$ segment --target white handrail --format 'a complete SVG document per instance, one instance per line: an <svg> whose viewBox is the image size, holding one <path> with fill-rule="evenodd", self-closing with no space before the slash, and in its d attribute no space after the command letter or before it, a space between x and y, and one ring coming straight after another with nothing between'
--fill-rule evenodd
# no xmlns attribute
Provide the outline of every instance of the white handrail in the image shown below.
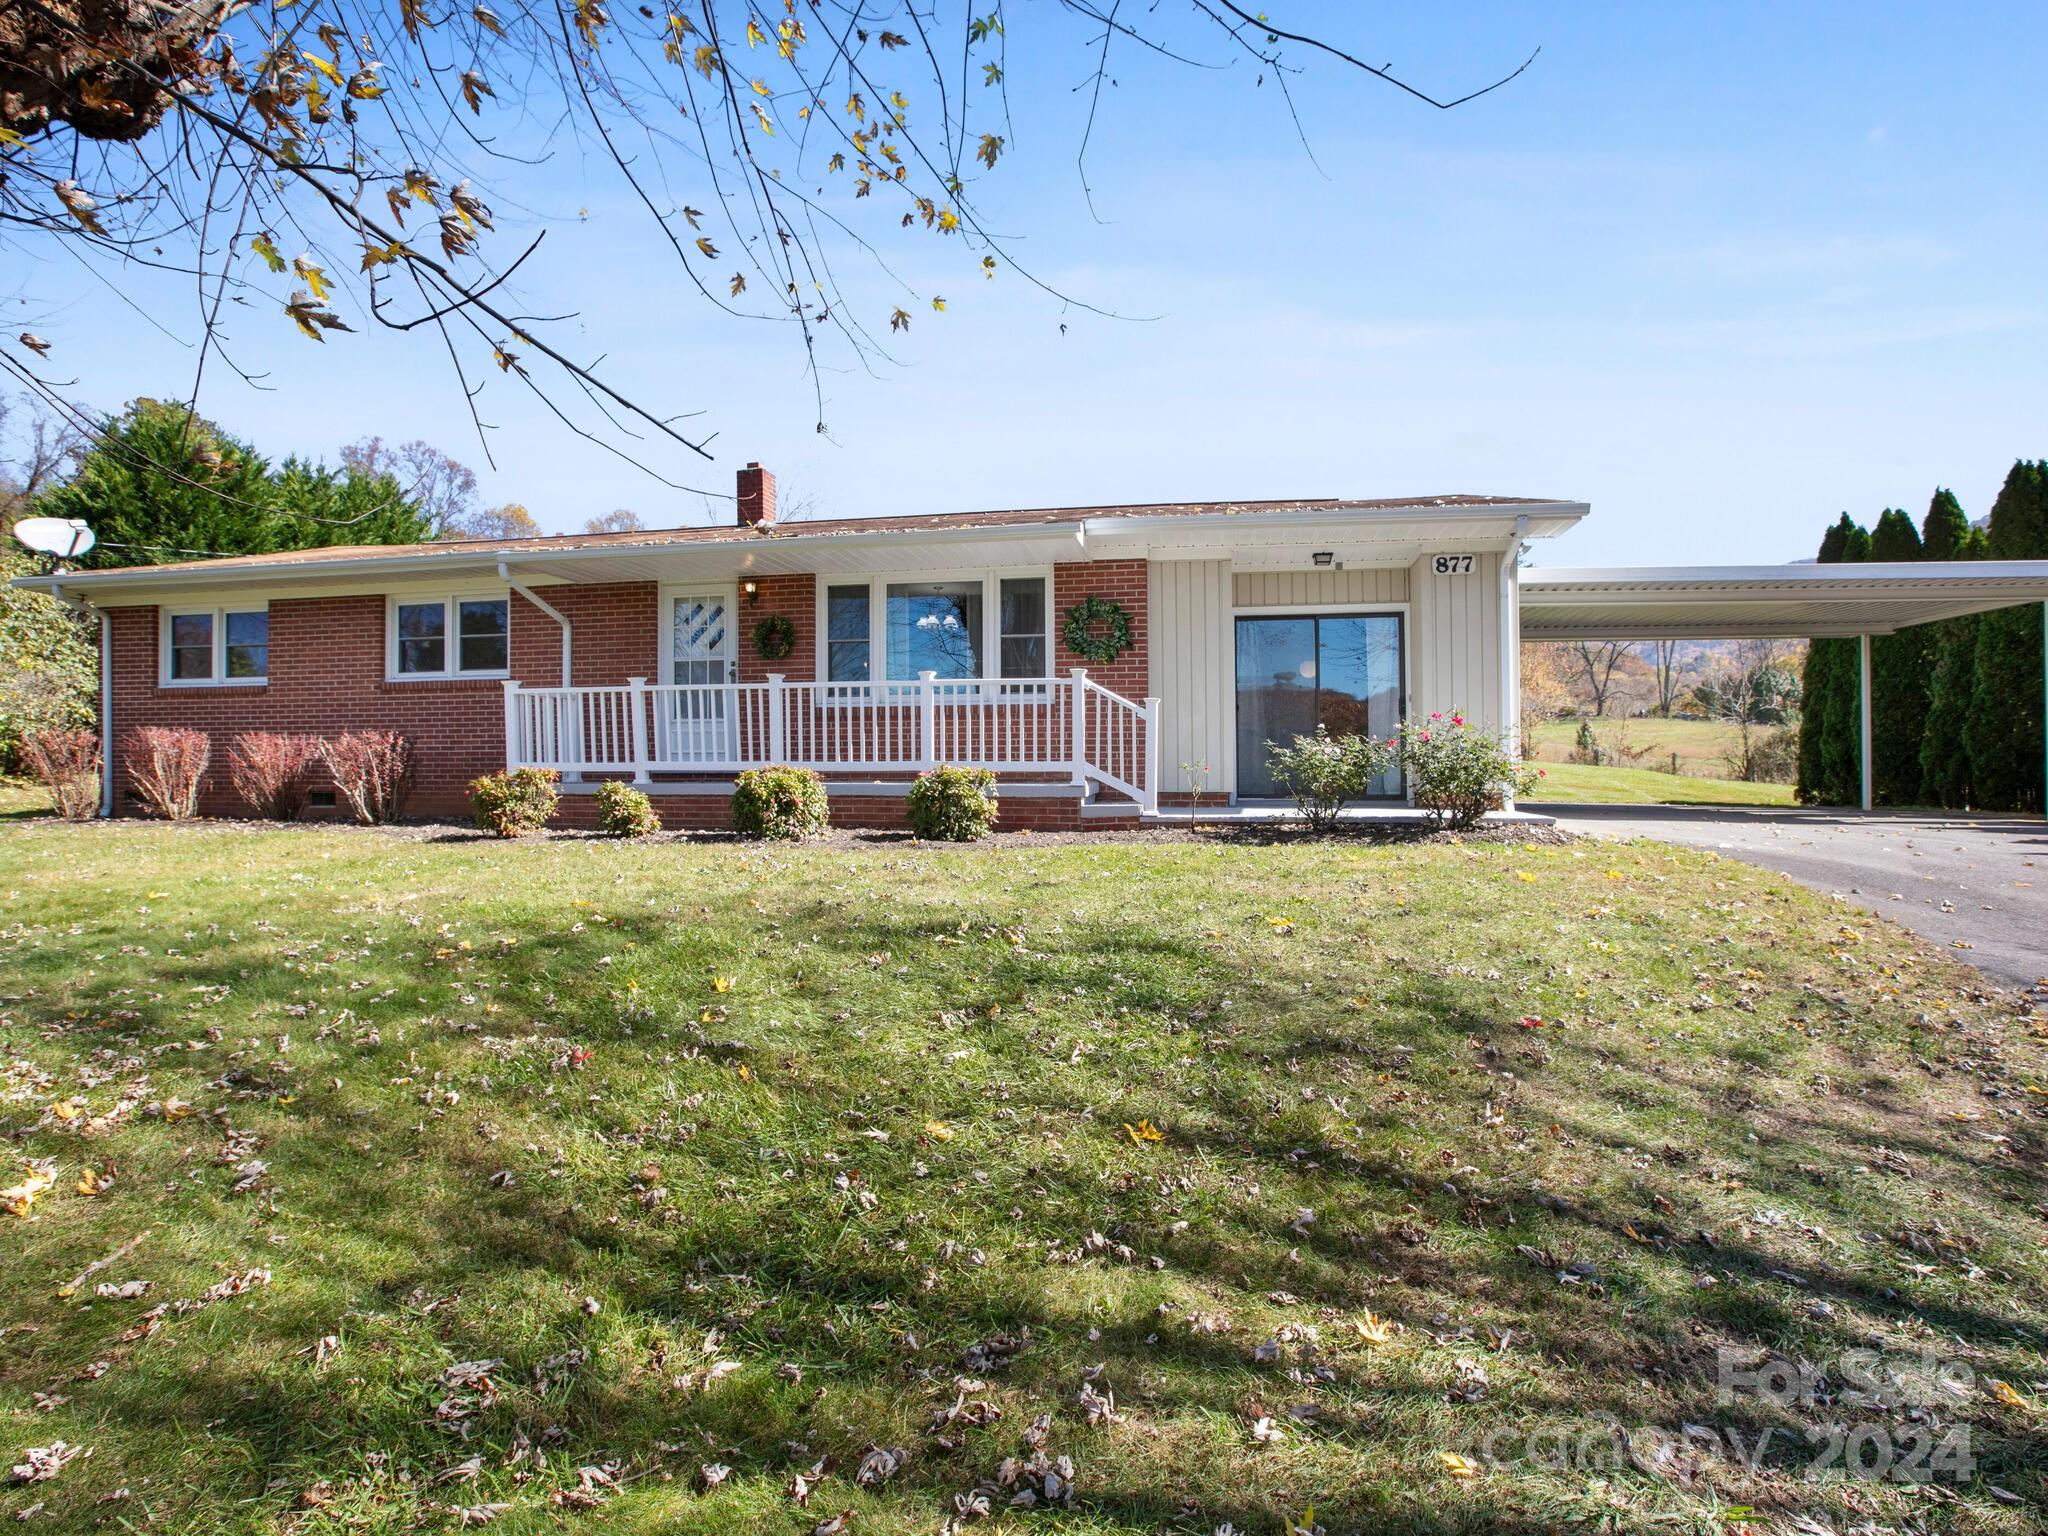
<svg viewBox="0 0 2048 1536"><path fill-rule="evenodd" d="M729 773L779 762L829 772L908 772L948 764L1014 772L1057 773L1128 796L1146 810L1156 809L1158 700L1134 701L1100 685L1078 667L1066 678L945 680L926 672L914 680L843 682L791 681L775 675L762 682L686 685L653 684L635 677L622 686L530 687L506 682L507 766L553 768L565 775L623 773L646 785L655 774Z"/></svg>

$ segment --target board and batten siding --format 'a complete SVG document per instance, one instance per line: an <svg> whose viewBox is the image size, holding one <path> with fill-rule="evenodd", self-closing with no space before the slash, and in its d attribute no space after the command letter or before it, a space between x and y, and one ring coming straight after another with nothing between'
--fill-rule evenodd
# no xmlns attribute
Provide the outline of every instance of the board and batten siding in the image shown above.
<svg viewBox="0 0 2048 1536"><path fill-rule="evenodd" d="M1153 561L1149 567L1149 692L1159 700L1159 787L1169 793L1185 793L1197 788L1196 778L1184 765L1208 763L1205 793L1222 797L1234 786L1235 716L1235 673L1231 562L1227 559L1204 561Z"/></svg>
<svg viewBox="0 0 2048 1536"><path fill-rule="evenodd" d="M1334 570L1236 572L1233 578L1234 600L1238 608L1272 608L1297 607L1305 612L1339 607L1396 606L1408 602L1410 573L1406 568L1358 568Z"/></svg>
<svg viewBox="0 0 2048 1536"><path fill-rule="evenodd" d="M1411 718L1462 710L1476 726L1489 730L1504 729L1500 622L1499 553L1476 553L1470 575L1436 575L1432 569L1432 556L1426 555L1411 568L1410 655Z"/></svg>
<svg viewBox="0 0 2048 1536"><path fill-rule="evenodd" d="M1185 794L1197 786L1184 765L1208 763L1205 793L1222 798L1236 788L1235 615L1250 610L1314 612L1404 607L1409 715L1462 710L1483 729L1504 727L1498 553L1476 553L1470 575L1435 575L1428 554L1408 568L1233 572L1230 560L1151 562L1148 573L1149 692L1160 700L1159 787L1168 794Z"/></svg>

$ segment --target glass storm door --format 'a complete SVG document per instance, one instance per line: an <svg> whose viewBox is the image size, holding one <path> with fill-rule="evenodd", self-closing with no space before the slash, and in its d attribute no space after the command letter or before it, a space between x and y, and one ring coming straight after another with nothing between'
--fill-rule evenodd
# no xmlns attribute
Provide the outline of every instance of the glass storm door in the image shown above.
<svg viewBox="0 0 2048 1536"><path fill-rule="evenodd" d="M1312 735L1319 723L1332 736L1368 733L1383 739L1392 735L1402 715L1402 635L1399 615L1312 615L1238 618L1236 624L1237 754L1238 793L1243 798L1282 798L1286 792L1271 778L1266 751L1268 743L1288 744L1297 736ZM1404 791L1398 768L1373 781L1374 797L1399 798Z"/></svg>
<svg viewBox="0 0 2048 1536"><path fill-rule="evenodd" d="M681 764L733 762L726 684L733 681L728 597L715 593L674 594L670 601L670 685L692 685L676 692L663 691L657 713L664 760Z"/></svg>

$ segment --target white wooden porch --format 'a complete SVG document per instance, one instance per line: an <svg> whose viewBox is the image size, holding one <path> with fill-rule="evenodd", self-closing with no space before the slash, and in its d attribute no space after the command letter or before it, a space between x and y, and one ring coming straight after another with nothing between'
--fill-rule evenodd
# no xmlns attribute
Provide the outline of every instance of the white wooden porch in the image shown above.
<svg viewBox="0 0 2048 1536"><path fill-rule="evenodd" d="M629 775L644 787L657 775L714 776L780 763L830 774L900 774L947 764L1021 774L1060 774L1092 793L1106 788L1150 812L1157 808L1157 699L1134 701L1101 686L1078 667L1066 678L942 680L929 671L907 682L796 682L774 674L760 682L665 686L634 677L621 686L530 688L510 679L504 684L507 767L554 769L566 777Z"/></svg>

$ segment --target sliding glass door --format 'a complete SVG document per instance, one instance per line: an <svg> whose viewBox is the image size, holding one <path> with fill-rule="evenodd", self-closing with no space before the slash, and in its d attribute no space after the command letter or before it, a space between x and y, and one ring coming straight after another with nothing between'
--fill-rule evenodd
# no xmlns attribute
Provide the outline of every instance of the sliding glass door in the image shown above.
<svg viewBox="0 0 2048 1536"><path fill-rule="evenodd" d="M1279 797L1285 793L1272 779L1267 765L1266 744L1313 734L1319 723L1331 736L1366 733L1383 738L1393 735L1402 713L1402 622L1398 615L1243 616L1236 621L1237 757L1238 794L1245 798ZM1373 795L1398 799L1404 791L1397 768L1373 781Z"/></svg>

